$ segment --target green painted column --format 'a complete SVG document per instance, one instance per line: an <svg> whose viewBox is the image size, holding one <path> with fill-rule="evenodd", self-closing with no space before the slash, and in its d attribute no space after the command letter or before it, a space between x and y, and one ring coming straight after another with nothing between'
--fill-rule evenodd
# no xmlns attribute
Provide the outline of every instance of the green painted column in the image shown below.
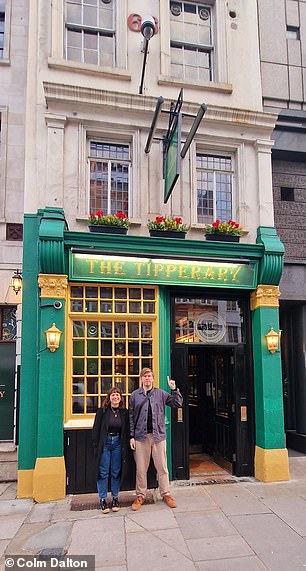
<svg viewBox="0 0 306 571"><path fill-rule="evenodd" d="M41 316L40 339L41 347L39 357L39 379L38 402L37 443L37 457L54 457L63 456L63 443L64 391L64 320L65 301L64 297L66 293L64 289L61 296L41 300ZM53 352L46 348L46 338L45 331L51 327L53 322L62 333L59 349ZM54 279L63 280L62 276L55 276L44 276L44 279ZM62 306L59 310L55 309L53 303L60 301ZM67 284L67 277L64 278ZM41 274L39 278L41 281Z"/></svg>
<svg viewBox="0 0 306 571"><path fill-rule="evenodd" d="M251 294L253 349L254 375L255 419L256 446L255 451L255 477L263 481L280 481L289 479L288 454L285 446L281 365L280 349L274 353L269 352L265 337L272 327L277 333L279 329L278 304L279 290L278 286L259 285L256 291Z"/></svg>
<svg viewBox="0 0 306 571"><path fill-rule="evenodd" d="M170 375L171 369L170 342L170 297L168 288L160 286L159 289L159 370L160 388L169 391L167 380L167 375ZM172 479L171 444L171 411L170 407L166 407L166 433L167 457L170 481Z"/></svg>
<svg viewBox="0 0 306 571"><path fill-rule="evenodd" d="M25 214L24 219L23 250L23 275L22 298L22 334L21 357L20 393L19 426L18 471L17 497L32 497L33 489L33 474L36 458L37 408L38 404L38 367L37 354L39 350L36 334L39 319L38 312L39 301L37 283L37 276L39 271L38 238L40 215Z"/></svg>

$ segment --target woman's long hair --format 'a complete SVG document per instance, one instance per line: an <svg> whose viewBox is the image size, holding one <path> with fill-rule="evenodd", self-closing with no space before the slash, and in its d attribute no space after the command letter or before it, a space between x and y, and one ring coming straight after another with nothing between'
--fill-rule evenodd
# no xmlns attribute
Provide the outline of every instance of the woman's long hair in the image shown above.
<svg viewBox="0 0 306 571"><path fill-rule="evenodd" d="M110 395L114 393L116 393L120 394L119 410L120 409L124 408L124 403L121 389L116 387L112 387L112 388L108 390L107 394L103 402L103 408L110 408L111 406Z"/></svg>

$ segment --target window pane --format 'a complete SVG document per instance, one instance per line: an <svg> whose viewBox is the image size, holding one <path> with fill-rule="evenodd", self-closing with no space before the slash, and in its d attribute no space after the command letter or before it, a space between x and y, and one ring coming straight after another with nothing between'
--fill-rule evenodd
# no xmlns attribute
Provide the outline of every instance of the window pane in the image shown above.
<svg viewBox="0 0 306 571"><path fill-rule="evenodd" d="M98 355L98 340L94 339L92 339L87 341L87 355L91 356Z"/></svg>
<svg viewBox="0 0 306 571"><path fill-rule="evenodd" d="M73 324L73 336L76 337L84 337L85 325L84 321L74 321Z"/></svg>
<svg viewBox="0 0 306 571"><path fill-rule="evenodd" d="M92 378L87 380L87 393L90 394L97 394L98 392L98 377L94 378Z"/></svg>
<svg viewBox="0 0 306 571"><path fill-rule="evenodd" d="M73 298L82 298L83 296L83 287L81 286L71 286L71 291L70 296Z"/></svg>
<svg viewBox="0 0 306 571"><path fill-rule="evenodd" d="M81 14L82 14L81 10L81 6L74 4L67 3L67 22L71 23L80 24L81 24Z"/></svg>
<svg viewBox="0 0 306 571"><path fill-rule="evenodd" d="M68 47L77 48L81 48L82 46L82 35L81 31L73 30L67 30L67 43Z"/></svg>
<svg viewBox="0 0 306 571"><path fill-rule="evenodd" d="M138 338L139 336L139 323L128 323L128 337L131 338Z"/></svg>
<svg viewBox="0 0 306 571"><path fill-rule="evenodd" d="M84 356L84 340L77 340L73 341L73 355L76 356Z"/></svg>

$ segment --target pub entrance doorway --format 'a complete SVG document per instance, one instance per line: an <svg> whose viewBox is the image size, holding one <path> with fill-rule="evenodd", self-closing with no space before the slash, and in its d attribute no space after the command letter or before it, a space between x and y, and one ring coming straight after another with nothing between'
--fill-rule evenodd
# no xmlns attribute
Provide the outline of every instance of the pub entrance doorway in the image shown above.
<svg viewBox="0 0 306 571"><path fill-rule="evenodd" d="M182 393L184 400L182 409L172 411L172 455L173 479L188 479L194 474L200 475L201 471L205 473L205 462L210 459L219 471L225 470L229 473L238 476L251 476L254 472L254 427L253 382L249 345L246 341L246 330L239 332L239 343L228 343L226 322L230 319L224 311L222 318L225 333L222 339L216 337L219 343L199 343L197 327L207 325L206 318L211 321L218 332L218 309L216 301L216 310L213 316L211 308L206 314L202 307L199 319L194 302L189 318L194 314L194 327L189 319L188 343L181 335L176 334L176 343L172 343L171 360L171 373ZM178 342L182 337L185 342Z"/></svg>
<svg viewBox="0 0 306 571"><path fill-rule="evenodd" d="M194 347L183 344L175 344L172 353L172 375L176 380L184 399L183 410L173 410L172 434L173 466L173 479L189 479L194 462L201 459L194 454L211 456L214 462L230 473L239 476L253 475L254 440L253 415L249 382L250 378L246 370L245 347L241 345L234 347Z"/></svg>

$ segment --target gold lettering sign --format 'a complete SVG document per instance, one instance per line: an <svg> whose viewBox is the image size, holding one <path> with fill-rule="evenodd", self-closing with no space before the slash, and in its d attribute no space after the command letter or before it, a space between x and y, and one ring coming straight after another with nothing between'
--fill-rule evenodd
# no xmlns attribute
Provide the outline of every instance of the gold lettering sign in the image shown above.
<svg viewBox="0 0 306 571"><path fill-rule="evenodd" d="M257 269L257 263L239 263L203 261L189 261L176 259L142 258L118 256L107 256L78 253L70 253L70 280L81 280L109 282L116 281L127 283L142 283L174 285L180 284L191 285L210 285L216 287L234 287L254 289L256 285Z"/></svg>

